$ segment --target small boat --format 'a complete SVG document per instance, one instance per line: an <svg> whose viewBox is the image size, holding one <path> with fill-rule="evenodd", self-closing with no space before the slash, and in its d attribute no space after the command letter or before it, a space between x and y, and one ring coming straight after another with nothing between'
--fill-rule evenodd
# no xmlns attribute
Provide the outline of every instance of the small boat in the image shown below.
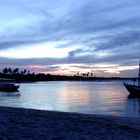
<svg viewBox="0 0 140 140"><path fill-rule="evenodd" d="M140 86L136 85L132 85L124 83L124 85L128 91L129 91L131 95L136 96L140 96Z"/></svg>
<svg viewBox="0 0 140 140"><path fill-rule="evenodd" d="M11 92L18 91L19 85L17 85L15 84L15 80L11 79L4 78L0 78L0 91Z"/></svg>
<svg viewBox="0 0 140 140"><path fill-rule="evenodd" d="M130 96L135 96L133 97L137 96L135 97L140 97L140 60L139 63L139 70L138 77L138 81L137 85L133 84L135 85L129 84L124 83L124 85L129 92L130 94Z"/></svg>

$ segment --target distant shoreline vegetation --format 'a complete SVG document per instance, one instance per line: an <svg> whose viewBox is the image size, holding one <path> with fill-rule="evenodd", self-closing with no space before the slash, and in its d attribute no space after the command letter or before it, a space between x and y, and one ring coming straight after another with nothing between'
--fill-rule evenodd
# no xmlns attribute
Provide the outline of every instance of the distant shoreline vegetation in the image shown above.
<svg viewBox="0 0 140 140"><path fill-rule="evenodd" d="M99 80L97 81L102 80L130 80L128 79L132 80L136 80L138 78L130 78L114 77L98 77L91 75L87 73L83 74L80 75L79 73L75 75L71 76L63 75L55 75L39 73L40 74L31 73L29 70L25 69L20 71L19 68L12 69L10 68L4 68L0 73L0 78L7 78L14 79L18 82L29 82L46 81L92 81Z"/></svg>

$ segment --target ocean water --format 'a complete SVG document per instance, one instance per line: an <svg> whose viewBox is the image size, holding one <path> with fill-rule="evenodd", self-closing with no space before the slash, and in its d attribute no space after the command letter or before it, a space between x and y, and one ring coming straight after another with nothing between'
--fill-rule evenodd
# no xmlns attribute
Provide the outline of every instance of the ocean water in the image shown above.
<svg viewBox="0 0 140 140"><path fill-rule="evenodd" d="M128 92L123 85L123 81L109 81L111 82L106 81L102 82L84 81L50 81L48 82L26 83L21 83L20 85L19 92L9 93L0 92L0 106L18 107L27 108L46 110L62 111L67 112L74 112L90 114L97 114L117 116L136 117L140 117L140 99L134 98L136 99L129 99L128 97L129 93Z"/></svg>

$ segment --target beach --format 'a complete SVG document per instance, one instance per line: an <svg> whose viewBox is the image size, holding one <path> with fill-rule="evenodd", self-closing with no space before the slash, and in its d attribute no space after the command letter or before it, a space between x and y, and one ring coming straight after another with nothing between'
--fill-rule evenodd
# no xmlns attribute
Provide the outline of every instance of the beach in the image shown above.
<svg viewBox="0 0 140 140"><path fill-rule="evenodd" d="M92 115L86 114L70 113L62 112L48 111L28 109L17 108L7 107L0 107L0 139L3 140L99 140L103 139L112 140L139 140L140 138L140 119L138 118L115 117L111 116L99 115Z"/></svg>

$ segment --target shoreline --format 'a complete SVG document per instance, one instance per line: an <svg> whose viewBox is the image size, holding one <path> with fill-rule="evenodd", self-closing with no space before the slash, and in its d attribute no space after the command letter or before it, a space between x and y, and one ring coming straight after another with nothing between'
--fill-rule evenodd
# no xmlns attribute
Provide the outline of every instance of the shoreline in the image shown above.
<svg viewBox="0 0 140 140"><path fill-rule="evenodd" d="M66 139L67 140L77 140L106 139L133 139L135 140L140 139L140 118L121 117L115 116L100 115L88 114L73 113L63 112L52 111L38 110L21 108L5 107L0 106L0 139L8 139L12 140L16 139L20 140L27 139L38 139L42 140L46 139L53 140Z"/></svg>

